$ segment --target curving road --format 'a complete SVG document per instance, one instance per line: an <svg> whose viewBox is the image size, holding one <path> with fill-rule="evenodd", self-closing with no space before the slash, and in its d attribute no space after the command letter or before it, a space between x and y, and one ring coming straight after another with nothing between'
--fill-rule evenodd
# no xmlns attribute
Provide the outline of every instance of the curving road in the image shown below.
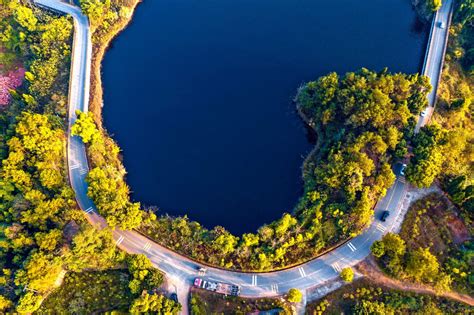
<svg viewBox="0 0 474 315"><path fill-rule="evenodd" d="M384 234L396 228L400 221L400 208L408 187L403 177L398 176L396 182L388 191L386 196L376 205L374 221L364 233L352 239L343 245L320 257L290 269L267 273L247 273L208 268L204 277L218 281L234 283L240 285L244 296L271 296L285 293L291 288L297 288L303 291L337 277L342 268L355 265L370 254L370 245ZM91 38L88 21L79 8L57 0L34 0L35 4L56 11L71 15L74 20L74 35L69 97L69 129L76 119L75 111L78 109L85 112L88 110L91 55ZM132 253L142 253L148 256L155 266L161 270L175 283L179 285L178 296L185 296L193 280L197 275L200 265L155 243L136 232L115 230L114 237L118 247ZM429 114L419 119L417 129L429 121L435 100L437 87L443 62L450 16L452 0L447 0L434 18L422 74L430 77L434 89L429 96ZM87 185L85 178L89 169L84 145L79 137L72 137L69 131L67 151L68 159L69 178L80 208L87 213L89 221L96 224L105 225L104 219L99 216L93 203L87 196ZM378 219L384 210L392 212L385 223ZM441 21L446 24L446 28L439 27Z"/></svg>

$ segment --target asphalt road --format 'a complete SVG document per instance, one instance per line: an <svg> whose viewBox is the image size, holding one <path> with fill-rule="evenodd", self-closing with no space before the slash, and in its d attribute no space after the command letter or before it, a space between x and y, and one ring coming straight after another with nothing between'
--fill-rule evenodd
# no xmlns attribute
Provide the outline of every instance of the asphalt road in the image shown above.
<svg viewBox="0 0 474 315"><path fill-rule="evenodd" d="M430 36L425 55L424 65L421 73L430 78L430 82L433 88L432 89L428 96L429 107L425 110L427 116L419 118L415 131L416 132L429 121L434 110L436 96L443 66L450 21L452 8L453 0L444 0L441 8L435 15L432 22ZM444 28L440 27L444 24Z"/></svg>
<svg viewBox="0 0 474 315"><path fill-rule="evenodd" d="M232 283L240 285L242 296L271 296L285 293L291 288L306 289L337 277L342 268L355 265L369 255L371 244L393 229L400 214L400 208L408 187L403 177L398 176L394 185L388 190L387 194L375 207L375 217L371 225L360 235L352 239L347 243L320 257L293 268L269 273L244 273L213 268L209 268L203 277L213 280ZM88 111L91 52L91 39L88 20L78 8L57 0L35 0L35 4L71 15L74 20L74 38L69 97L69 129L76 119L75 110L79 109L84 112ZM197 276L200 265L155 243L136 232L115 230L114 236L117 246L130 253L142 253L148 256L156 267L163 271L178 287L178 296L183 297L187 296L187 291L193 280ZM452 0L446 0L437 14L433 23L423 74L429 76L434 89L429 96L430 114L420 118L416 130L429 120L433 107L444 56L446 37ZM67 153L68 159L69 177L79 205L88 215L89 222L104 225L104 219L99 216L93 203L87 196L87 184L84 179L89 169L85 147L80 138L71 136L69 132ZM384 223L379 220L383 210L389 210L391 214ZM439 22L445 22L446 29L439 28Z"/></svg>

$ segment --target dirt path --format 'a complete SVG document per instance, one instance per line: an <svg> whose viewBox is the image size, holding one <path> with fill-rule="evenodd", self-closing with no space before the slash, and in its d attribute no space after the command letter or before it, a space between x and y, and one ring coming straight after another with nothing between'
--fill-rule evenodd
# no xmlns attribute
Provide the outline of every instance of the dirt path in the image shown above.
<svg viewBox="0 0 474 315"><path fill-rule="evenodd" d="M474 298L468 295L458 293L454 292L447 292L439 294L431 287L426 285L410 283L397 280L389 277L383 273L376 263L373 257L370 256L356 266L356 269L368 279L374 282L387 287L400 290L407 291L424 294L436 295L461 302L469 305L474 307Z"/></svg>

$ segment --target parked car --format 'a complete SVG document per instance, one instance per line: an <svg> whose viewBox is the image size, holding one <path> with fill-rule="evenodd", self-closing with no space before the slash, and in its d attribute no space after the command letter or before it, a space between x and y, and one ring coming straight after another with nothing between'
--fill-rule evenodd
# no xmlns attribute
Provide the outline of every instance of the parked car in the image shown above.
<svg viewBox="0 0 474 315"><path fill-rule="evenodd" d="M170 299L177 303L178 303L178 297L176 293L172 293L169 298Z"/></svg>
<svg viewBox="0 0 474 315"><path fill-rule="evenodd" d="M380 219L382 222L385 222L387 218L390 214L390 212L386 210L385 212L384 210Z"/></svg>
<svg viewBox="0 0 474 315"><path fill-rule="evenodd" d="M405 176L405 170L407 166L407 164L402 164L399 174L402 176Z"/></svg>

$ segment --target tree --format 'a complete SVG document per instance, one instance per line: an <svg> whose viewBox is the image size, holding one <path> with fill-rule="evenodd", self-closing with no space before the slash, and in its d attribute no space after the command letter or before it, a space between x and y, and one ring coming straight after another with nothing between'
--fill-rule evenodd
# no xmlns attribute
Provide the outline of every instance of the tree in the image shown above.
<svg viewBox="0 0 474 315"><path fill-rule="evenodd" d="M378 258L382 257L385 253L385 249L384 242L379 240L376 240L371 246L371 248L370 248L373 255Z"/></svg>
<svg viewBox="0 0 474 315"><path fill-rule="evenodd" d="M48 251L53 251L59 243L63 235L62 231L58 229L53 229L47 232L39 232L35 234L36 243L38 244L39 248Z"/></svg>
<svg viewBox="0 0 474 315"><path fill-rule="evenodd" d="M127 258L127 262L130 274L131 274L133 279L129 282L129 287L132 293L136 294L144 290L151 290L156 288L160 286L163 282L163 275L158 270L154 268L150 260L143 254L137 255L129 255Z"/></svg>
<svg viewBox="0 0 474 315"><path fill-rule="evenodd" d="M25 262L24 268L17 271L15 275L15 284L22 287L28 286L29 289L42 293L46 292L52 288L58 276L62 270L62 263L60 257L56 257L50 254L39 251L30 255Z"/></svg>
<svg viewBox="0 0 474 315"><path fill-rule="evenodd" d="M130 308L130 313L133 314L176 314L182 309L180 304L161 295L144 293L138 298L134 300Z"/></svg>
<svg viewBox="0 0 474 315"><path fill-rule="evenodd" d="M37 23L38 21L33 12L30 8L23 6L17 6L14 13L14 17L17 22L24 28L30 32L32 32L36 30Z"/></svg>
<svg viewBox="0 0 474 315"><path fill-rule="evenodd" d="M121 229L128 230L138 227L141 223L143 218L143 213L140 209L140 204L130 202L129 197L129 190L117 170L109 165L102 168L95 168L90 171L86 179L89 185L88 190L88 195L95 203L99 212L106 220L110 227L120 227Z"/></svg>
<svg viewBox="0 0 474 315"><path fill-rule="evenodd" d="M421 282L433 282L437 278L439 271L439 264L436 257L429 250L429 248L419 248L409 253L409 257L407 263L406 269L406 273L416 281Z"/></svg>
<svg viewBox="0 0 474 315"><path fill-rule="evenodd" d="M392 233L388 233L383 236L382 240L384 249L385 249L385 253L389 255L391 257L398 256L402 256L405 254L406 248L405 241L397 234Z"/></svg>
<svg viewBox="0 0 474 315"><path fill-rule="evenodd" d="M341 279L347 283L351 283L353 281L354 277L354 273L352 269L353 268L348 267L341 269L340 275Z"/></svg>
<svg viewBox="0 0 474 315"><path fill-rule="evenodd" d="M90 112L85 113L78 110L76 112L77 118L71 129L72 135L76 136L76 135L81 137L83 142L87 144L87 143L91 143L102 140L99 132L94 121L92 113Z"/></svg>
<svg viewBox="0 0 474 315"><path fill-rule="evenodd" d="M72 254L69 258L68 262L68 266L71 270L80 271L86 268L105 269L111 267L121 260L121 255L116 252L115 242L114 242L111 231L107 229L98 230L92 226L86 225L88 226L83 227L79 233L75 235L72 241Z"/></svg>
<svg viewBox="0 0 474 315"><path fill-rule="evenodd" d="M295 288L292 288L288 291L287 296L287 300L292 303L299 303L302 301L303 295L301 291Z"/></svg>
<svg viewBox="0 0 474 315"><path fill-rule="evenodd" d="M32 292L28 292L22 296L19 300L16 309L20 314L28 314L32 313L37 310L40 306L43 299L41 295L38 295Z"/></svg>
<svg viewBox="0 0 474 315"><path fill-rule="evenodd" d="M434 12L439 10L441 8L442 4L442 0L428 0L428 6L430 10Z"/></svg>
<svg viewBox="0 0 474 315"><path fill-rule="evenodd" d="M0 295L0 312L5 312L6 314L6 310L12 307L13 305L12 301L9 300L9 299L2 295Z"/></svg>

